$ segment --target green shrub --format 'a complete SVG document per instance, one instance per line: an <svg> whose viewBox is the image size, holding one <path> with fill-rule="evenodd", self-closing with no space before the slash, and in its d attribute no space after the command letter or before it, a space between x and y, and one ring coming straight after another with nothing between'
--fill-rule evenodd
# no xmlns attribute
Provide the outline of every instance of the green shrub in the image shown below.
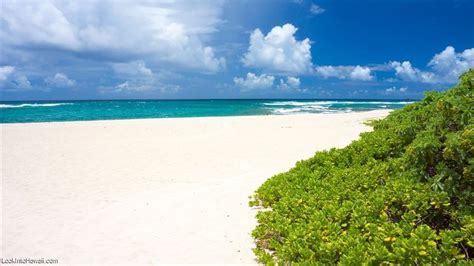
<svg viewBox="0 0 474 266"><path fill-rule="evenodd" d="M298 162L294 168L267 180L255 193L249 204L268 208L257 213L258 224L252 234L256 241L255 253L260 261L264 263L361 264L437 264L470 263L474 253L474 216L473 212L474 154L474 69L461 76L460 84L445 93L428 92L423 100L392 112L385 119L371 122L374 131L361 134L360 139L341 149L318 152L310 159Z"/></svg>

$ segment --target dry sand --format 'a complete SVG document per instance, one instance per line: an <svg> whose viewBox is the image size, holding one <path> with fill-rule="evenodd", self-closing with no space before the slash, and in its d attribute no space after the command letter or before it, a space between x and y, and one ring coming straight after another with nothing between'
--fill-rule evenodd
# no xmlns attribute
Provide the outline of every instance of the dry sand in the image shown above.
<svg viewBox="0 0 474 266"><path fill-rule="evenodd" d="M253 243L250 233L255 224L255 211L248 206L248 196L269 177L292 167L296 161L310 157L318 150L345 146L370 128L362 124L364 120L384 117L389 112L381 110L361 113L246 117L160 119L22 124L1 124L2 226L2 258L52 258L66 264L97 263L101 264L214 263L255 263L252 251Z"/></svg>

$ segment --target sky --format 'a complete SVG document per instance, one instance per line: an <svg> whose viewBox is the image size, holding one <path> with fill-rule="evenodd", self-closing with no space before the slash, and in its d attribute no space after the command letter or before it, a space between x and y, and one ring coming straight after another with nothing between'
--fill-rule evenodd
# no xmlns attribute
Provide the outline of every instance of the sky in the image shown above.
<svg viewBox="0 0 474 266"><path fill-rule="evenodd" d="M297 99L420 99L426 90L444 90L456 83L459 75L474 66L474 0L435 1L385 0L356 1L344 0L182 0L115 0L86 0L82 1L26 0L20 1L2 0L0 14L0 100L164 99L290 98Z"/></svg>

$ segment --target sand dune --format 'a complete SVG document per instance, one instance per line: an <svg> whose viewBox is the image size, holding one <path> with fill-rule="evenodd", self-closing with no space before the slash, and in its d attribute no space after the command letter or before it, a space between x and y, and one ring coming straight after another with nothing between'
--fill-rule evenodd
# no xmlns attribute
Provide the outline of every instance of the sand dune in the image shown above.
<svg viewBox="0 0 474 266"><path fill-rule="evenodd" d="M386 116L387 110L360 113L208 118L187 118L23 124L1 124L2 176L2 258L54 258L65 264L96 263L116 264L165 263L255 263L252 251L253 244L250 233L255 223L255 211L247 206L248 197L266 179L293 166L297 160L308 158L317 150L343 146L357 138L359 133L371 129L361 123L366 120Z"/></svg>

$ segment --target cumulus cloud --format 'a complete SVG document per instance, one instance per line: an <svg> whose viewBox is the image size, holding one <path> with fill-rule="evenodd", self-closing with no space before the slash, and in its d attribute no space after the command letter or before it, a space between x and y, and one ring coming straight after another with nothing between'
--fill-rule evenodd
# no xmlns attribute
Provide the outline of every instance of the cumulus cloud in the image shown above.
<svg viewBox="0 0 474 266"><path fill-rule="evenodd" d="M2 81L7 80L10 75L14 72L15 68L16 67L10 66L4 66L0 67L0 81Z"/></svg>
<svg viewBox="0 0 474 266"><path fill-rule="evenodd" d="M32 88L31 84L29 80L25 75L19 74L15 76L12 81L13 84L15 89L23 90L27 90L32 89Z"/></svg>
<svg viewBox="0 0 474 266"><path fill-rule="evenodd" d="M280 79L280 83L278 86L279 89L284 90L296 90L299 88L300 84L300 80L298 77L294 77L288 76L290 77L287 77L286 81L282 79Z"/></svg>
<svg viewBox="0 0 474 266"><path fill-rule="evenodd" d="M246 76L245 78L241 78L235 77L233 78L235 84L242 88L242 90L246 90L263 89L272 87L275 77L270 75L263 74L259 76L253 73L249 72Z"/></svg>
<svg viewBox="0 0 474 266"><path fill-rule="evenodd" d="M456 53L455 49L451 46L447 46L441 53L435 55L427 65L432 68L433 71L441 81L450 82L457 82L459 76L470 68L474 66L474 48L464 50L462 53Z"/></svg>
<svg viewBox="0 0 474 266"><path fill-rule="evenodd" d="M372 77L370 68L366 67L362 67L358 65L350 72L350 78L353 80L362 80L366 81L371 80L373 79L373 75Z"/></svg>
<svg viewBox="0 0 474 266"><path fill-rule="evenodd" d="M321 8L320 6L313 3L312 3L310 7L310 12L315 15L321 14L325 12L325 9Z"/></svg>
<svg viewBox="0 0 474 266"><path fill-rule="evenodd" d="M435 82L435 76L433 73L429 72L422 71L418 69L413 67L409 61L405 61L401 63L397 61L394 61L389 64L393 67L394 71L395 69L396 76L406 81L415 81L431 83L429 82Z"/></svg>
<svg viewBox="0 0 474 266"><path fill-rule="evenodd" d="M33 89L32 85L30 81L27 76L19 72L12 66L2 66L0 69L0 90L3 91L10 91L10 92L30 90Z"/></svg>
<svg viewBox="0 0 474 266"><path fill-rule="evenodd" d="M270 72L303 74L309 72L312 66L310 49L312 49L309 38L299 41L295 38L295 34L298 29L291 24L286 24L282 26L276 26L265 36L260 29L255 29L251 35L248 51L244 54L243 61L244 65L248 67L260 68Z"/></svg>
<svg viewBox="0 0 474 266"><path fill-rule="evenodd" d="M208 35L214 33L221 22L222 2L208 1L191 2L182 0L172 1L164 0L156 1L140 0L136 1L128 0L119 1L105 0L93 0L77 2L67 1L41 0L43 1L10 1L2 2L0 37L4 45L25 50L30 50L36 47L54 49L67 52L99 55L115 61L120 61L124 58L139 58L145 56L151 60L206 72L215 72L225 68L225 59L216 55L213 48L205 44Z"/></svg>
<svg viewBox="0 0 474 266"><path fill-rule="evenodd" d="M62 73L57 73L52 77L47 77L45 80L45 82L48 86L60 88L69 87L73 87L76 85L76 81L67 77L68 76Z"/></svg>
<svg viewBox="0 0 474 266"><path fill-rule="evenodd" d="M462 53L456 53L455 49L451 46L447 46L442 52L435 54L428 64L429 71L423 71L417 68L413 67L409 61L400 62L394 61L389 64L395 71L396 76L401 79L406 81L430 83L453 83L457 82L459 76L470 68L474 66L474 48L464 50Z"/></svg>
<svg viewBox="0 0 474 266"><path fill-rule="evenodd" d="M373 79L372 73L370 67L363 67L358 65L356 66L317 66L314 70L317 75L324 78L332 78L345 79L356 80L369 81Z"/></svg>

